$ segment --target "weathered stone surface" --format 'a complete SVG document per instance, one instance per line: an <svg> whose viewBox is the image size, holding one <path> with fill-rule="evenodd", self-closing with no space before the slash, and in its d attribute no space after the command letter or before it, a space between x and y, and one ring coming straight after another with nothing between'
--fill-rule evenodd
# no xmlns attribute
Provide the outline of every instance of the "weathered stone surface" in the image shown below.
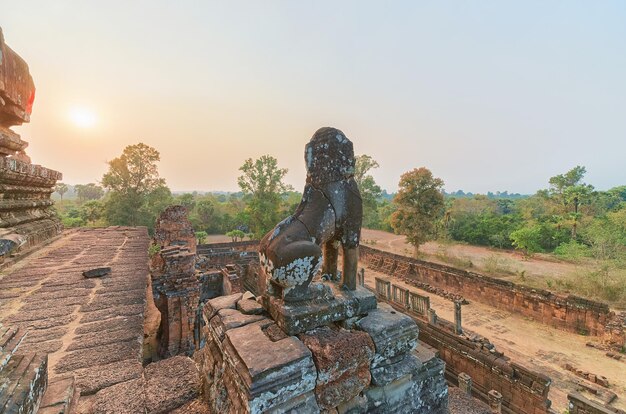
<svg viewBox="0 0 626 414"><path fill-rule="evenodd" d="M231 368L233 374L232 378L237 386L236 391L240 399L248 408L250 412L263 412L309 392L314 389L317 376L311 353L306 346L295 337L290 337L274 342L263 332L263 328L269 325L272 321L261 321L227 331L224 343L224 359Z"/></svg>
<svg viewBox="0 0 626 414"><path fill-rule="evenodd" d="M110 364L102 365L96 368L91 367L76 370L72 372L76 380L76 384L81 391L81 395L89 395L94 394L102 389L106 388L119 383L124 382L141 377L143 370L141 362L136 359L129 359L116 362Z"/></svg>
<svg viewBox="0 0 626 414"><path fill-rule="evenodd" d="M320 128L313 136L305 149L305 157L307 172L307 181L301 202L294 214L281 222L261 240L259 249L261 265L267 281L268 294L289 302L308 299L308 286L323 263L323 272L333 279L338 277L337 267L338 247L342 245L344 254L342 287L353 291L356 287L356 275L362 215L362 201L354 176L355 159L352 142L339 130L332 128Z"/></svg>
<svg viewBox="0 0 626 414"><path fill-rule="evenodd" d="M262 306L254 297L250 298L245 298L245 297L237 302L237 309L241 311L242 313L247 314L254 314L256 315L261 314L265 311Z"/></svg>
<svg viewBox="0 0 626 414"><path fill-rule="evenodd" d="M199 398L185 404L180 407L175 409L170 412L172 414L214 414L210 410L206 402L200 398Z"/></svg>
<svg viewBox="0 0 626 414"><path fill-rule="evenodd" d="M150 364L145 369L145 395L146 409L148 413L167 413L188 403L194 400L198 397L200 390L200 380L198 371L196 365L189 357L178 356Z"/></svg>
<svg viewBox="0 0 626 414"><path fill-rule="evenodd" d="M156 221L154 233L154 242L161 247L166 247L171 245L188 247L189 251L195 254L197 245L195 234L192 226L188 219L188 211L183 205L174 205L166 208Z"/></svg>
<svg viewBox="0 0 626 414"><path fill-rule="evenodd" d="M271 296L265 296L263 305L280 327L289 335L299 334L321 326L325 326L337 321L341 321L359 315L364 315L376 308L377 305L375 295L365 288L358 287L353 291L340 289L335 285L331 284L334 297L295 302L287 302Z"/></svg>
<svg viewBox="0 0 626 414"><path fill-rule="evenodd" d="M209 300L204 306L203 311L206 323L212 319L219 310L227 308L232 309L236 309L236 304L242 297L242 293L236 293L231 295L226 296L222 296Z"/></svg>
<svg viewBox="0 0 626 414"><path fill-rule="evenodd" d="M315 393L320 408L325 409L333 408L342 403L353 398L369 385L370 381L369 364L374 355L374 345L369 335L364 332L355 331L351 332L343 329L332 329L328 327L322 327L298 336L311 351L317 371L317 377Z"/></svg>
<svg viewBox="0 0 626 414"><path fill-rule="evenodd" d="M447 387L443 373L445 364L439 359L434 357L425 361L421 361L421 368L383 386L372 386L365 391L368 402L368 413L408 412L442 414L447 413Z"/></svg>
<svg viewBox="0 0 626 414"><path fill-rule="evenodd" d="M220 344L224 339L224 335L228 330L236 328L255 322L264 320L269 321L268 319L261 315L246 315L237 310L225 308L217 312L217 315L212 318L210 322L210 329L216 341Z"/></svg>
<svg viewBox="0 0 626 414"><path fill-rule="evenodd" d="M422 368L422 363L415 355L407 355L399 361L390 364L371 369L372 383L377 386L384 386L407 375L411 375Z"/></svg>
<svg viewBox="0 0 626 414"><path fill-rule="evenodd" d="M386 304L379 304L378 309L372 311L357 323L357 328L366 332L371 336L376 348L376 353L372 362L372 368L387 365L401 358L417 346L418 328L414 321L408 316L395 311L392 307Z"/></svg>
<svg viewBox="0 0 626 414"><path fill-rule="evenodd" d="M300 340L308 347L312 354L315 365L318 372L318 383L326 383L337 379L349 372L354 372L363 366L368 366L374 355L374 345L369 335L364 332L347 330L338 328L322 327L299 335Z"/></svg>
<svg viewBox="0 0 626 414"><path fill-rule="evenodd" d="M136 414L145 412L145 394L144 390L145 382L144 378L138 378L111 386L100 391L96 394L93 409L93 414Z"/></svg>
<svg viewBox="0 0 626 414"><path fill-rule="evenodd" d="M154 302L161 315L159 328L160 332L158 348L160 356L167 357L182 354L191 354L196 346L196 339L195 330L198 325L197 311L200 305L200 291L201 283L196 273L196 241L192 226L187 217L187 209L182 206L169 206L159 217L156 223L153 244L160 248L159 253L153 256L151 263L152 289L154 298Z"/></svg>
<svg viewBox="0 0 626 414"><path fill-rule="evenodd" d="M48 361L47 354L22 353L16 351L19 344L10 343L0 350L0 407L3 413L9 414L34 413L40 404L47 385L47 373Z"/></svg>
<svg viewBox="0 0 626 414"><path fill-rule="evenodd" d="M59 377L50 380L45 393L41 401L38 414L64 414L69 413L70 407L73 401L75 390L75 384L74 377L70 375L71 376Z"/></svg>
<svg viewBox="0 0 626 414"><path fill-rule="evenodd" d="M0 107L0 124L5 126L18 125L29 121L35 94L35 87L26 62L5 43L3 34L0 27L0 55L2 58L0 61L0 98L3 104Z"/></svg>

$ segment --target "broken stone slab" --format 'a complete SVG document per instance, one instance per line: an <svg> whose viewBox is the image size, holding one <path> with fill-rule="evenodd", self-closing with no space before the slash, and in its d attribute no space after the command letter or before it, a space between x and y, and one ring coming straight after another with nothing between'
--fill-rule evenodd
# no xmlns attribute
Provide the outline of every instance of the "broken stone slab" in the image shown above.
<svg viewBox="0 0 626 414"><path fill-rule="evenodd" d="M225 296L221 296L210 300L204 305L203 310L203 314L206 325L215 315L219 310L227 308L232 309L236 309L237 302L241 299L242 295L241 293L236 293L231 295Z"/></svg>
<svg viewBox="0 0 626 414"><path fill-rule="evenodd" d="M101 268L96 268L85 271L82 272L82 275L86 278L91 278L102 277L111 273L111 267L99 267Z"/></svg>
<svg viewBox="0 0 626 414"><path fill-rule="evenodd" d="M310 350L299 340L294 337L289 337L273 342L263 330L273 322L266 320L250 324L227 331L223 344L225 361L232 371L232 378L236 386L236 391L242 401L246 406L246 411L253 413L259 413L273 410L277 407L312 391L315 387L317 374Z"/></svg>
<svg viewBox="0 0 626 414"><path fill-rule="evenodd" d="M242 297L237 303L237 309L241 311L242 313L250 315L257 315L261 314L265 311L262 306L250 292L245 292Z"/></svg>
<svg viewBox="0 0 626 414"><path fill-rule="evenodd" d="M370 382L369 366L374 354L374 344L367 333L359 331L350 331L343 329L332 329L328 327L321 327L298 336L311 351L318 374L315 391L319 407L324 410L333 408L359 394Z"/></svg>
<svg viewBox="0 0 626 414"><path fill-rule="evenodd" d="M359 287L355 290L344 290L331 283L330 286L335 297L328 299L319 299L296 302L287 302L272 296L263 296L263 306L280 327L289 335L294 335L336 322L341 321L360 315L365 315L377 307L375 295L364 287Z"/></svg>
<svg viewBox="0 0 626 414"><path fill-rule="evenodd" d="M375 345L376 353L370 367L374 368L381 366L388 365L402 358L416 347L419 330L415 322L408 316L396 311L388 304L381 303L378 308L369 312L369 314L357 322L356 326L370 335Z"/></svg>
<svg viewBox="0 0 626 414"><path fill-rule="evenodd" d="M259 315L247 315L235 309L226 308L218 311L216 315L211 320L209 324L209 330L214 340L219 344L224 340L224 336L227 331L252 323L265 320L269 323L270 321L265 316Z"/></svg>

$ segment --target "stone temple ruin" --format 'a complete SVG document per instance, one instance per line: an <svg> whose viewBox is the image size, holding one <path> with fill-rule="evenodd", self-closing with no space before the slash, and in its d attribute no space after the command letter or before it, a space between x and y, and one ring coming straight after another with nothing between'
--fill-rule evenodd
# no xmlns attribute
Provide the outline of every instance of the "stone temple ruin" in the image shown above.
<svg viewBox="0 0 626 414"><path fill-rule="evenodd" d="M117 227L82 229L63 233L49 197L61 174L32 164L24 152L27 144L8 128L29 120L35 91L26 63L5 44L0 32L0 270L0 341L0 413L175 413L497 413L534 414L555 413L549 398L552 379L512 361L489 341L463 328L462 307L470 300L489 304L566 332L586 331L616 360L625 341L623 320L605 305L572 296L566 298L465 271L360 246L361 198L353 178L354 158L352 143L341 131L329 127L318 130L304 149L308 177L300 206L260 241L198 245L184 206L170 206L159 216L152 239L144 228ZM609 403L616 398L606 378L571 367L567 369L580 378L580 391L567 395L570 414L623 414ZM454 303L454 321L447 321L430 305L433 295Z"/></svg>

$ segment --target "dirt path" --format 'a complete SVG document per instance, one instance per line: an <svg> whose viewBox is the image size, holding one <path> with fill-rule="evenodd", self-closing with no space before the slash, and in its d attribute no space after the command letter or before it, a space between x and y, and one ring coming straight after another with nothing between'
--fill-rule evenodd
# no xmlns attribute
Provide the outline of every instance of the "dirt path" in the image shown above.
<svg viewBox="0 0 626 414"><path fill-rule="evenodd" d="M462 324L464 328L487 338L502 352L513 361L532 370L548 375L552 380L550 397L557 412L563 412L567 407L567 393L576 389L575 381L581 379L563 368L567 362L580 369L607 377L612 389L618 396L613 405L622 409L626 408L626 362L618 361L606 357L603 352L585 345L591 338L557 330L524 318L519 315L500 310L473 301L468 305L464 305L462 311ZM394 281L393 283L430 297L431 305L439 316L450 321L454 320L454 306L451 301L415 288L400 281ZM387 277L368 268L365 273L367 287L375 290L375 276Z"/></svg>

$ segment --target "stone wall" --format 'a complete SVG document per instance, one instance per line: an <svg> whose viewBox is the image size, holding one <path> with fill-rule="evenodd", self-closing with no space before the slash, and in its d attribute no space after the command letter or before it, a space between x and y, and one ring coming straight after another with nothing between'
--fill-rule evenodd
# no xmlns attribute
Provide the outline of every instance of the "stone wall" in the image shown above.
<svg viewBox="0 0 626 414"><path fill-rule="evenodd" d="M425 283L491 306L523 315L543 324L571 332L599 336L605 334L605 327L615 316L606 304L588 300L572 295L564 297L545 290L530 288L510 282L450 267L390 253L365 246L360 246L361 261L370 268L395 278L399 278L408 283L416 282Z"/></svg>
<svg viewBox="0 0 626 414"><path fill-rule="evenodd" d="M388 279L376 278L376 293L378 298L389 302L395 307L412 316L420 330L420 340L438 350L442 359L446 362L446 376L449 381L460 386L457 379L461 373L471 378L473 396L489 403L489 392L495 391L500 393L502 400L502 411L506 413L525 414L548 414L551 403L548 397L551 379L546 376L529 370L512 362L502 354L498 352L486 341L473 341L455 333L455 324L436 317L430 308L428 298L392 284Z"/></svg>
<svg viewBox="0 0 626 414"><path fill-rule="evenodd" d="M9 256L21 250L26 250L61 233L62 226L52 207L53 203L50 198L56 182L62 178L61 173L33 164L24 151L29 144L9 128L29 121L34 98L35 88L26 63L12 50L6 45L0 27L0 264Z"/></svg>

